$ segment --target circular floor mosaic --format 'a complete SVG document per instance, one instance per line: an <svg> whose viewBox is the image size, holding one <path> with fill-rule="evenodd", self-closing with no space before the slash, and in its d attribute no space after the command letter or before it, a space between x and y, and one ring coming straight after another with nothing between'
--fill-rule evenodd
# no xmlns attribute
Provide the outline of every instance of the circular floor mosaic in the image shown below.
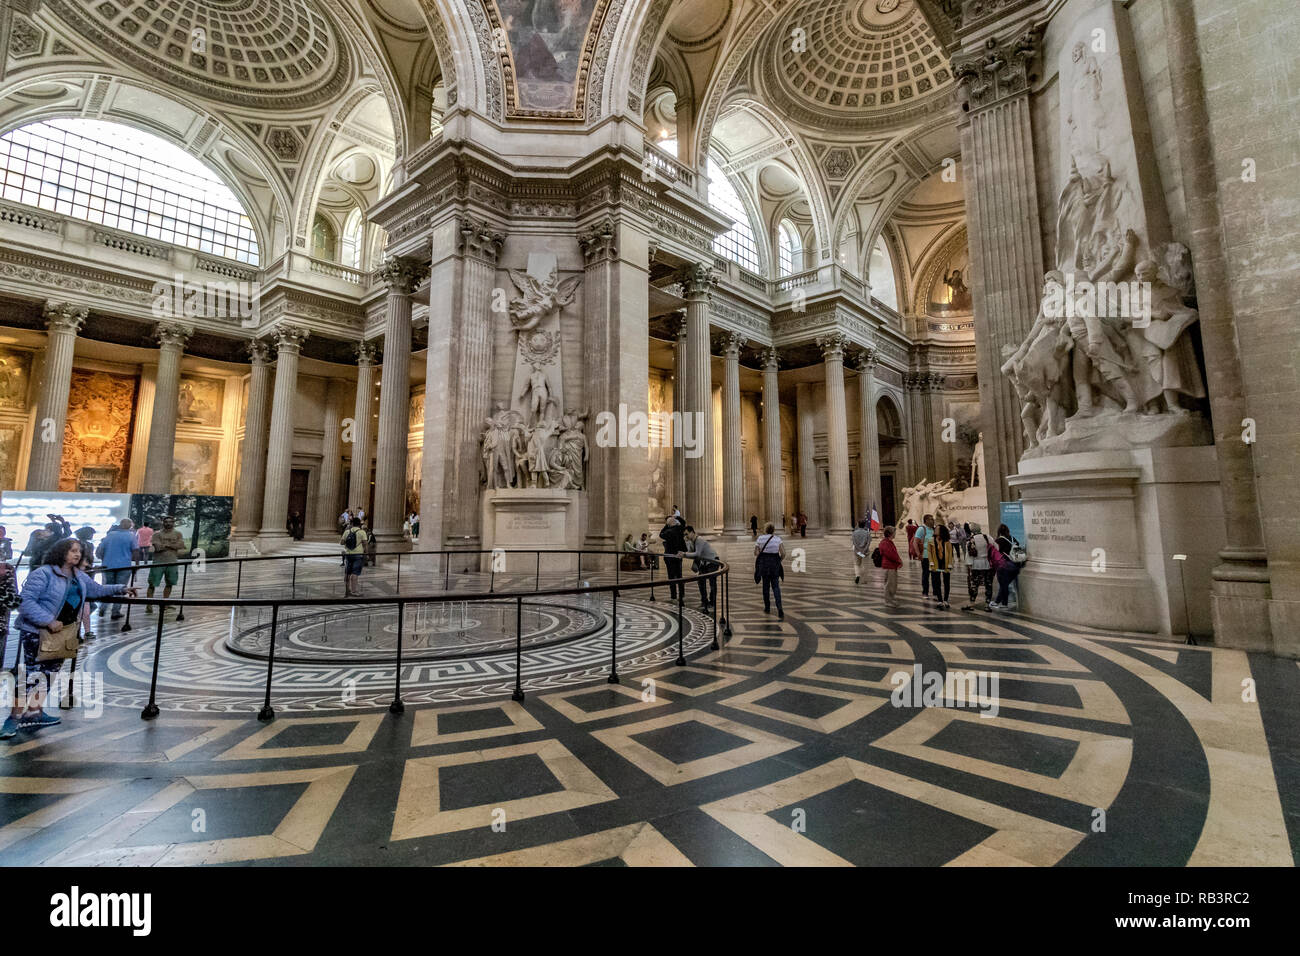
<svg viewBox="0 0 1300 956"><path fill-rule="evenodd" d="M463 659L514 651L518 627L523 648L551 647L595 634L608 624L606 612L594 603L523 603L518 615L515 601L503 601L414 604L406 606L400 620L402 660L409 662ZM396 662L398 648L399 616L395 606L319 610L280 619L276 629L275 658L282 663L352 664ZM249 612L246 619L234 621L225 647L236 655L265 661L270 653L271 621Z"/></svg>

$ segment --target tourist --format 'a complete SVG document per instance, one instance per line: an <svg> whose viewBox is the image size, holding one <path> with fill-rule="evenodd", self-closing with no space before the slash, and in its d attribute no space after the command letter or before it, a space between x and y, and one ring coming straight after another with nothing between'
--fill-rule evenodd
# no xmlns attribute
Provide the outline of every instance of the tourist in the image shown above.
<svg viewBox="0 0 1300 956"><path fill-rule="evenodd" d="M770 600L769 591L775 598L779 619L784 620L780 581L784 576L782 560L784 556L784 547L781 538L775 534L774 524L768 523L765 529L765 537L760 538L755 545L756 564L755 569L756 584L761 580L764 600L764 613L770 613Z"/></svg>
<svg viewBox="0 0 1300 956"><path fill-rule="evenodd" d="M182 533L175 529L175 522L173 516L165 516L162 521L162 529L152 537L154 556L148 574L147 597L152 598L159 582L165 580L163 599L169 597L178 579L179 571L178 559L182 550L188 558L189 549ZM146 606L147 613L152 614L154 609L152 604Z"/></svg>
<svg viewBox="0 0 1300 956"><path fill-rule="evenodd" d="M102 580L105 585L111 586L124 585L130 580L133 573L133 562L139 554L138 539L133 529L134 525L130 518L122 518L116 527L112 529L103 537L96 552L106 570L102 571ZM114 605L111 620L119 620L122 616L121 605ZM101 603L97 611L97 616L102 617L104 613L104 607Z"/></svg>
<svg viewBox="0 0 1300 956"><path fill-rule="evenodd" d="M347 596L360 596L359 579L366 562L368 541L370 537L359 517L352 517L349 528L341 535L340 544L343 550L345 575L345 588Z"/></svg>
<svg viewBox="0 0 1300 956"><path fill-rule="evenodd" d="M949 529L941 523L927 540L929 573L936 607L943 609L949 608L950 583L954 549L951 541Z"/></svg>
<svg viewBox="0 0 1300 956"><path fill-rule="evenodd" d="M642 554L641 563L642 569L658 569L658 559L650 552L650 543L648 537L648 533L642 532L640 538L636 543L636 550Z"/></svg>
<svg viewBox="0 0 1300 956"><path fill-rule="evenodd" d="M855 584L859 583L870 548L871 535L866 520L861 520L852 535L852 545L854 556Z"/></svg>
<svg viewBox="0 0 1300 956"><path fill-rule="evenodd" d="M28 543L24 551L28 558L29 568L34 568L40 565L45 552L55 539L48 527L43 527L34 530L29 538Z"/></svg>
<svg viewBox="0 0 1300 956"><path fill-rule="evenodd" d="M154 550L152 540L157 528L157 522L153 520L145 520L136 535L140 558L140 563L147 565L153 562Z"/></svg>
<svg viewBox="0 0 1300 956"><path fill-rule="evenodd" d="M991 606L995 610L1006 610L1009 605L1009 591L1011 584L1017 580L1023 566L1010 558L1014 547L1020 546L1018 540L1013 538L1007 524L999 524L995 543L1002 557L1000 564L995 573L998 586L997 594Z"/></svg>
<svg viewBox="0 0 1300 956"><path fill-rule="evenodd" d="M697 574L705 574L720 567L721 563L719 555L709 542L697 534L693 527L687 526L685 530L685 539L691 548L685 553L693 558L692 570ZM701 609L707 612L711 610L716 602L717 576L706 578L701 577L697 580L701 598Z"/></svg>
<svg viewBox="0 0 1300 956"><path fill-rule="evenodd" d="M979 523L970 523L971 535L967 545L967 553L969 560L967 572L968 591L970 603L961 610L976 610L979 589L982 583L985 591L985 610L991 610L992 598L992 575L990 557L991 540L983 533Z"/></svg>
<svg viewBox="0 0 1300 956"><path fill-rule="evenodd" d="M752 514L750 520L751 535L753 540L757 540L758 530L758 518L756 514Z"/></svg>
<svg viewBox="0 0 1300 956"><path fill-rule="evenodd" d="M338 521L340 533L345 533L351 524L352 516L351 510L346 507L344 511L339 517Z"/></svg>
<svg viewBox="0 0 1300 956"><path fill-rule="evenodd" d="M418 543L419 535L419 527L420 525L418 512L413 512L410 517L410 524L412 540Z"/></svg>
<svg viewBox="0 0 1300 956"><path fill-rule="evenodd" d="M0 561L7 564L12 562L13 556L12 550L13 546L12 540L7 537L7 530L4 526L0 525Z"/></svg>
<svg viewBox="0 0 1300 956"><path fill-rule="evenodd" d="M969 536L963 527L958 527L954 521L949 521L948 526L951 540L953 547L955 564L960 566L964 564L965 556L965 548Z"/></svg>
<svg viewBox="0 0 1300 956"><path fill-rule="evenodd" d="M366 520L362 511L357 514L362 523L362 527L366 532L365 552L368 565L372 567L376 566L377 543L374 534L372 526Z"/></svg>
<svg viewBox="0 0 1300 956"><path fill-rule="evenodd" d="M70 523L62 515L50 514L46 514L50 521L47 526L55 535L57 539L72 537L73 533Z"/></svg>
<svg viewBox="0 0 1300 956"><path fill-rule="evenodd" d="M923 517L923 524L915 532L914 537L921 562L921 574L922 594L923 598L929 597L930 571L930 564L929 555L930 545L934 538L934 516L926 513Z"/></svg>
<svg viewBox="0 0 1300 956"><path fill-rule="evenodd" d="M882 538L878 546L881 557L881 567L885 573L885 603L888 608L895 609L901 606L897 598L898 588L898 572L903 563L893 540L896 530L893 525L887 525L882 532Z"/></svg>
<svg viewBox="0 0 1300 956"><path fill-rule="evenodd" d="M632 533L628 533L625 538L621 549L623 553L620 557L620 568L624 571L636 570L640 565L639 559L635 556L637 549L633 539Z"/></svg>
<svg viewBox="0 0 1300 956"><path fill-rule="evenodd" d="M93 567L95 562L93 543L94 531L93 527L83 526L75 531L75 536L81 545L81 560L79 569L85 573L89 574ZM86 641L94 639L95 635L91 626L91 610L94 602L87 601L82 604L81 620Z"/></svg>
<svg viewBox="0 0 1300 956"><path fill-rule="evenodd" d="M917 545L915 539L916 532L919 527L913 519L909 518L905 530L906 530L909 556L909 561L917 560L918 556L917 551Z"/></svg>
<svg viewBox="0 0 1300 956"><path fill-rule="evenodd" d="M402 532L404 540L408 542L412 540L411 524L409 516L404 519Z"/></svg>
<svg viewBox="0 0 1300 956"><path fill-rule="evenodd" d="M808 521L805 513L801 510L797 515L796 520L799 533L801 537L806 538L806 533Z"/></svg>
<svg viewBox="0 0 1300 956"><path fill-rule="evenodd" d="M664 527L658 532L664 548L666 573L669 579L670 598L675 599L679 597L679 588L685 588L680 583L682 564L682 558L671 556L680 554L686 550L685 544L684 525L677 516L678 513L674 505L674 514L667 516Z"/></svg>
<svg viewBox="0 0 1300 956"><path fill-rule="evenodd" d="M134 596L135 592L125 584L99 584L81 571L82 545L77 538L65 538L54 543L47 549L43 564L29 574L22 588L18 622L21 639L20 652L26 677L25 712L15 689L15 701L9 717L0 730L0 738L12 738L19 729L38 729L59 724L60 717L43 713L43 704L55 674L62 668L65 657L39 661L42 631L55 635L68 626L79 627L83 601L122 594ZM16 656L15 677L19 673Z"/></svg>

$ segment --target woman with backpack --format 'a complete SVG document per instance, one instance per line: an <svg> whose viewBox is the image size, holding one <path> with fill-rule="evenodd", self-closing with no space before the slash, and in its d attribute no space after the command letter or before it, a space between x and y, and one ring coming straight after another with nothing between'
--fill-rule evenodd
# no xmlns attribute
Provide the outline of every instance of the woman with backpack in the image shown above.
<svg viewBox="0 0 1300 956"><path fill-rule="evenodd" d="M970 523L970 536L967 546L968 565L967 578L970 603L961 610L976 610L979 588L982 583L985 590L985 610L992 610L992 575L991 554L997 547L983 532L980 523Z"/></svg>
<svg viewBox="0 0 1300 956"><path fill-rule="evenodd" d="M928 564L932 590L938 609L946 609L950 607L948 600L950 589L951 572L954 559L954 551L949 530L944 524L939 523L933 535L927 539L926 544Z"/></svg>
<svg viewBox="0 0 1300 956"><path fill-rule="evenodd" d="M1012 558L1020 547L1019 542L1013 538L1007 525L1000 524L995 543L1002 560L996 571L998 586L997 595L989 609L1003 610L1008 609L1009 587L1018 577L1023 565Z"/></svg>

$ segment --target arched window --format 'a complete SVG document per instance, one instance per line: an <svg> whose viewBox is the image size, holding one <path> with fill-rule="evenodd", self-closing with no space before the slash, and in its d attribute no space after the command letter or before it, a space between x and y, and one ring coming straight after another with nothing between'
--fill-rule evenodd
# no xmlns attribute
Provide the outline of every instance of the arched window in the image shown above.
<svg viewBox="0 0 1300 956"><path fill-rule="evenodd" d="M364 223L360 209L353 208L345 224L341 241L340 258L341 264L354 269L361 269L363 250Z"/></svg>
<svg viewBox="0 0 1300 956"><path fill-rule="evenodd" d="M871 296L886 306L898 311L896 282L892 259L883 236L877 239L871 255L868 280L871 286Z"/></svg>
<svg viewBox="0 0 1300 956"><path fill-rule="evenodd" d="M790 276L803 269L802 256L802 249L800 235L789 220L782 220L778 228L778 242L779 276Z"/></svg>
<svg viewBox="0 0 1300 956"><path fill-rule="evenodd" d="M759 260L755 236L748 215L740 198L719 165L710 157L707 164L708 186L708 201L711 206L735 221L735 225L726 233L714 239L713 248L716 253L737 262L754 272L759 271Z"/></svg>
<svg viewBox="0 0 1300 956"><path fill-rule="evenodd" d="M312 254L314 258L332 261L337 261L337 249L336 236L334 228L327 218L318 213L314 220L312 234Z"/></svg>
<svg viewBox="0 0 1300 956"><path fill-rule="evenodd" d="M84 119L60 119L30 124L0 137L0 174L3 199L23 204L257 266L260 262L258 244L248 214L231 190L194 156L160 138L120 124Z"/></svg>

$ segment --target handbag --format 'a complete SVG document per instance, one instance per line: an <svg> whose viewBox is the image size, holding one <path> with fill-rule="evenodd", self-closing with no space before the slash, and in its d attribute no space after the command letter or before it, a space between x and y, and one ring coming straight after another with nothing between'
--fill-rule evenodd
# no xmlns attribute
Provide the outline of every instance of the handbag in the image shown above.
<svg viewBox="0 0 1300 956"><path fill-rule="evenodd" d="M40 641L37 662L75 658L81 643L79 635L80 620L74 625L68 625L57 632L52 632L45 628L41 628L39 632Z"/></svg>
<svg viewBox="0 0 1300 956"><path fill-rule="evenodd" d="M873 564L876 568L882 567L883 557L879 547L877 546L871 553L870 557Z"/></svg>

